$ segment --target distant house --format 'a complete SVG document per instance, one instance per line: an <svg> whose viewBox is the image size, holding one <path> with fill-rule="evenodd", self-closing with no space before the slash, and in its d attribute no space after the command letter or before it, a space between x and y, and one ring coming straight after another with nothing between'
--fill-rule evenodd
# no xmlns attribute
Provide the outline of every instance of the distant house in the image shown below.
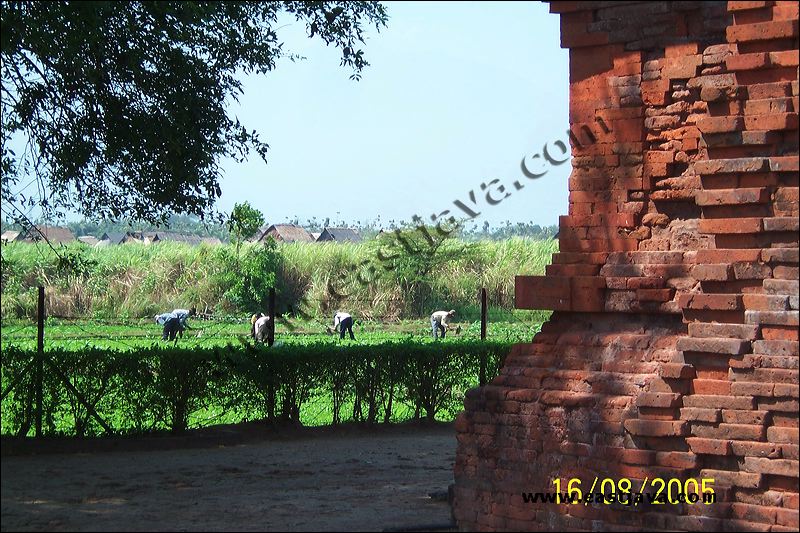
<svg viewBox="0 0 800 533"><path fill-rule="evenodd" d="M95 246L99 242L101 242L96 237L89 235L85 236L81 236L76 239L81 242L90 246Z"/></svg>
<svg viewBox="0 0 800 533"><path fill-rule="evenodd" d="M328 228L326 227L317 239L317 242L335 241L338 242L361 242L362 240L361 236L354 230L350 228Z"/></svg>
<svg viewBox="0 0 800 533"><path fill-rule="evenodd" d="M67 228L55 226L41 225L36 225L31 228L24 230L17 236L16 241L23 242L36 242L46 240L52 244L74 242L76 239L73 233Z"/></svg>
<svg viewBox="0 0 800 533"><path fill-rule="evenodd" d="M4 243L12 242L16 240L20 233L19 231L7 230L0 235L0 240Z"/></svg>
<svg viewBox="0 0 800 533"><path fill-rule="evenodd" d="M314 240L315 241L319 240L319 238L321 234L321 232L311 232L311 235Z"/></svg>
<svg viewBox="0 0 800 533"><path fill-rule="evenodd" d="M146 236L145 232L137 231L129 231L124 233L119 241L117 241L117 244L134 243L148 243L152 240Z"/></svg>
<svg viewBox="0 0 800 533"><path fill-rule="evenodd" d="M251 237L245 240L245 242L260 242L266 232L271 226L268 225L264 225L257 230Z"/></svg>
<svg viewBox="0 0 800 533"><path fill-rule="evenodd" d="M160 242L178 242L193 245L200 245L203 241L203 237L199 236L167 231L159 231L157 232L147 232L145 235L145 239L153 243Z"/></svg>
<svg viewBox="0 0 800 533"><path fill-rule="evenodd" d="M126 233L118 232L104 232L99 238L98 242L94 245L97 247L102 247L112 245L117 245L121 244L125 241Z"/></svg>
<svg viewBox="0 0 800 533"><path fill-rule="evenodd" d="M262 235L258 242L264 242L267 238L271 236L278 242L283 242L287 243L296 242L315 242L312 236L308 231L301 227L290 224L276 224L269 227Z"/></svg>

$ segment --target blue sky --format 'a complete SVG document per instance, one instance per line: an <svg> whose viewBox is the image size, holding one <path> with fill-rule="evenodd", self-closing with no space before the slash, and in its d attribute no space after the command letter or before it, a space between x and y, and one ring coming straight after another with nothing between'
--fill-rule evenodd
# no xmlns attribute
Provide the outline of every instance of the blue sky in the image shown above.
<svg viewBox="0 0 800 533"><path fill-rule="evenodd" d="M271 147L266 165L254 153L247 163L223 162L222 197L217 208L228 213L235 203L246 200L263 212L268 223L294 218L310 219L408 221L416 214L425 219L446 209L461 215L452 202L459 199L478 213L475 223L526 222L554 225L567 208L569 164L552 167L536 181L524 177L519 166L524 156L531 166L545 143L565 140L568 117L568 54L559 47L559 16L549 13L547 4L515 2L386 2L390 19L382 32L370 31L364 52L370 64L359 83L349 79L351 71L339 66L339 51L306 37L304 25L287 19L278 33L289 51L307 57L299 62L282 61L270 75L245 77L244 94L230 109L250 129L256 129ZM488 205L480 186L496 179L512 194L496 205ZM512 184L517 179L525 188L516 191ZM470 190L476 192L476 205L469 200ZM492 198L503 198L495 191Z"/></svg>
<svg viewBox="0 0 800 533"><path fill-rule="evenodd" d="M243 77L244 93L229 110L271 146L266 165L254 152L246 163L222 160L222 196L216 208L228 214L236 203L247 201L262 212L270 224L294 218L354 222L377 221L383 227L418 216L425 220L446 210L459 219L468 216L453 203L459 201L477 215L472 223L531 222L542 225L557 224L559 215L567 213L569 164L540 167L544 145L567 141L568 109L568 52L559 48L559 16L548 13L549 5L539 2L385 2L390 20L380 33L370 27L364 48L370 66L363 71L361 81L350 80L351 70L340 67L340 51L306 35L305 25L288 16L279 22L278 34L287 51L306 58L299 61L281 60L273 73ZM526 179L519 166L524 157L529 167L547 171L540 179ZM483 186L500 202L489 205ZM524 186L520 191L514 187L515 180Z"/></svg>

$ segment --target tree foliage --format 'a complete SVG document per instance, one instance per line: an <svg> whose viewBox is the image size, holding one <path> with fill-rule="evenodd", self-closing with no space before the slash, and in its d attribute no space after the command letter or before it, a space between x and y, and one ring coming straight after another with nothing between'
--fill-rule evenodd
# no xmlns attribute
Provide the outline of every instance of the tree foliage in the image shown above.
<svg viewBox="0 0 800 533"><path fill-rule="evenodd" d="M373 248L375 261L374 271L397 282L408 303L413 309L407 310L417 314L424 314L429 299L432 293L435 279L442 275L442 271L447 264L461 260L469 259L474 253L474 245L460 241L431 227L420 226L416 228L399 229L379 235L371 244Z"/></svg>
<svg viewBox="0 0 800 533"><path fill-rule="evenodd" d="M237 252L243 240L252 237L264 223L264 218L262 213L258 210L252 207L248 202L236 203L228 219L228 228L231 235L236 242Z"/></svg>
<svg viewBox="0 0 800 533"><path fill-rule="evenodd" d="M225 109L242 93L241 74L270 72L284 53L275 25L282 11L305 23L308 34L342 50L341 65L352 69L355 80L367 64L362 49L364 26L384 26L387 18L383 5L370 2L177 2L81 2L1 1L2 49L2 178L0 188L6 216L19 220L26 209L37 205L47 216L60 216L72 209L92 219L128 217L158 223L177 212L208 218L220 194L220 162L224 157L242 161L253 151L265 159L268 145ZM13 149L23 140L24 150Z"/></svg>

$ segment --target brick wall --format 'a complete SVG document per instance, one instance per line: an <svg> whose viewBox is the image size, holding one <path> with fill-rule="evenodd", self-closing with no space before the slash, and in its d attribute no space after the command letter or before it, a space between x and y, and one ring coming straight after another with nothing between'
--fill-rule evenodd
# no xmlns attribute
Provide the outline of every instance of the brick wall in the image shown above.
<svg viewBox="0 0 800 533"><path fill-rule="evenodd" d="M570 49L570 126L574 143L568 215L560 218L560 250L543 276L517 276L516 307L556 311L530 344L515 345L499 376L488 385L468 392L458 425L454 512L461 530L637 530L641 529L791 531L798 530L798 6L795 2L551 2L551 11L560 14L562 46ZM522 492L555 491L551 480L579 478L586 493L595 477L631 480L634 491L647 479L712 478L719 502L711 505L565 505L523 503Z"/></svg>

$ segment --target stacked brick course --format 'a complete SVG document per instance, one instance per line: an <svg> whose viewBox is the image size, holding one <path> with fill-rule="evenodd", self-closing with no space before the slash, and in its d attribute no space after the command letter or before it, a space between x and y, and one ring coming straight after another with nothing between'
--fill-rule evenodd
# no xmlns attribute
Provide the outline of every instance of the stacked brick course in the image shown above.
<svg viewBox="0 0 800 533"><path fill-rule="evenodd" d="M544 276L517 276L516 307L556 311L531 343L515 346L498 377L489 385L469 391L459 420L454 512L460 528L484 530L638 530L642 529L798 531L798 360L798 7L796 2L551 2L551 11L561 15L562 46L570 48L570 124L574 144L568 215L560 219L560 249ZM522 492L554 492L553 479L581 479L584 493L595 478L630 479L634 491L647 479L713 479L718 502L711 505L581 505L524 503Z"/></svg>

